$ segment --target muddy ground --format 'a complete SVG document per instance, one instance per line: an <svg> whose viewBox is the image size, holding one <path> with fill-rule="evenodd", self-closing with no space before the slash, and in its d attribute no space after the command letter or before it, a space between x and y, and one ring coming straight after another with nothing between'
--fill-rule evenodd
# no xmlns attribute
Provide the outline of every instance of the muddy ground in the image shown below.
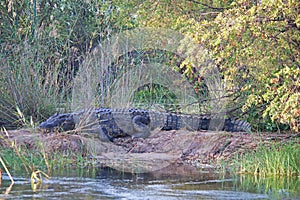
<svg viewBox="0 0 300 200"><path fill-rule="evenodd" d="M102 142L94 135L78 133L44 133L37 131L23 129L4 132L0 132L0 146L4 147L12 144L23 145L33 151L40 150L42 146L48 154L59 152L66 154L73 153L82 155L87 157L100 166L110 167L118 170L132 172L142 172L159 171L160 169L175 170L181 170L179 166L184 166L183 171L189 171L191 167L204 168L212 168L224 161L235 158L236 155L255 150L261 143L267 144L280 143L284 143L290 140L300 137L300 134L280 134L272 133L256 134L217 132L208 131L190 132L185 130L163 131L154 131L150 137L145 139L118 138L112 143L110 142L106 143Z"/></svg>

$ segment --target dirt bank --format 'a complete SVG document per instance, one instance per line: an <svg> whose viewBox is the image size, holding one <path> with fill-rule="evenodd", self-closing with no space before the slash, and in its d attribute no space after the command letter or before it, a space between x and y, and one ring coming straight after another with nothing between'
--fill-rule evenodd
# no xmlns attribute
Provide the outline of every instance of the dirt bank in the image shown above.
<svg viewBox="0 0 300 200"><path fill-rule="evenodd" d="M47 153L53 153L57 152L66 153L71 152L89 157L95 161L101 166L105 166L124 171L135 172L143 172L158 171L162 169L167 169L174 165L195 166L199 168L209 168L214 166L222 161L234 158L236 154L239 154L256 149L260 143L268 144L277 143L282 143L300 136L300 135L284 134L272 134L268 133L262 134L256 134L234 133L205 131L201 132L189 132L184 130L174 131L155 131L148 139L141 139L121 138L117 139L112 143L103 143L95 136L87 134L63 133L42 133L37 131L27 130L14 130L0 133L1 140L0 141L0 146L7 146L13 143L17 145L24 145L31 150L39 150L42 146Z"/></svg>

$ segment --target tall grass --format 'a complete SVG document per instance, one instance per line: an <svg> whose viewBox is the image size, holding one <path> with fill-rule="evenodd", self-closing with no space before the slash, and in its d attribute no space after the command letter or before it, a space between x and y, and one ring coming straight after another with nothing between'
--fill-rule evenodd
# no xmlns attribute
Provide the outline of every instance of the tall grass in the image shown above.
<svg viewBox="0 0 300 200"><path fill-rule="evenodd" d="M235 171L240 173L244 173L256 175L263 177L272 176L300 176L300 147L299 142L300 144L299 138L298 140L284 144L273 144L269 146L265 144L258 147L257 150L245 154L236 158L235 163Z"/></svg>
<svg viewBox="0 0 300 200"><path fill-rule="evenodd" d="M9 169L16 173L26 174L30 174L32 172L36 170L42 170L50 174L53 171L57 169L65 169L74 167L79 168L89 166L90 162L84 156L80 155L70 152L67 154L63 154L58 152L51 154L47 154L47 160L45 159L45 155L41 152L37 151L35 152L30 150L24 146L19 147L19 151L22 152L21 155L17 155L13 149L6 149L0 152L3 159L7 165ZM25 163L22 165L19 163Z"/></svg>
<svg viewBox="0 0 300 200"><path fill-rule="evenodd" d="M16 108L18 107L26 118L32 116L35 121L47 117L55 112L55 108L62 108L67 110L69 107L70 90L75 73L84 57L102 36L105 37L104 29L107 29L110 19L108 10L113 9L99 1L74 1L56 1L50 2L25 0L15 1L8 0L0 3L0 71L0 126L10 127L15 127L22 124L18 117ZM100 12L105 14L100 16Z"/></svg>
<svg viewBox="0 0 300 200"><path fill-rule="evenodd" d="M19 108L25 116L31 116L38 120L40 116L46 115L51 112L55 111L54 107L58 107L62 102L66 102L66 93L68 90L67 85L59 85L59 77L61 73L59 65L47 66L44 65L45 56L41 55L47 52L46 47L33 47L25 42L20 44L19 44L12 49L9 54L2 54L1 58L2 62L2 69L0 73L1 88L0 93L0 109L1 107L0 118L3 123L13 125L25 125L19 120L17 108Z"/></svg>
<svg viewBox="0 0 300 200"><path fill-rule="evenodd" d="M45 171L49 174L57 169L65 169L74 167L79 168L85 167L90 165L91 163L88 158L79 153L74 152L70 151L63 153L59 151L50 153L43 150L43 145L41 142L38 148L34 150L25 145L21 145L11 144L11 147L4 146L0 144L1 152L0 150L0 155L5 162L8 168L15 173L20 174L29 174L37 170Z"/></svg>

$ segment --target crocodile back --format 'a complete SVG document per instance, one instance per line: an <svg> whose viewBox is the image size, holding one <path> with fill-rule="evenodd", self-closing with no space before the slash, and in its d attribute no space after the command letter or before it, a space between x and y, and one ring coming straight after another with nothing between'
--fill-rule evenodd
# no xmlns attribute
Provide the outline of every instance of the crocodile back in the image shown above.
<svg viewBox="0 0 300 200"><path fill-rule="evenodd" d="M98 108L100 109L95 109L95 114L97 117L99 121L99 126L104 127L107 131L111 137L115 138L116 137L120 137L129 135L133 135L136 131L134 126L132 122L134 117L138 116L142 116L143 121L140 122L148 126L150 124L150 120L149 113L147 110L137 109L116 109L102 108Z"/></svg>

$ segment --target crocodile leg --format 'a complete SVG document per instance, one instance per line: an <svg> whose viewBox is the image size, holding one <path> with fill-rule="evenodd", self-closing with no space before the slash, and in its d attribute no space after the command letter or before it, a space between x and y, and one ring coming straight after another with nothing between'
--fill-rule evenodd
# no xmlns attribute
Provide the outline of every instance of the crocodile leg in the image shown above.
<svg viewBox="0 0 300 200"><path fill-rule="evenodd" d="M113 142L113 137L110 136L107 129L103 126L99 126L98 131L98 135L100 140L104 142Z"/></svg>
<svg viewBox="0 0 300 200"><path fill-rule="evenodd" d="M147 125L149 121L148 118L140 115L136 115L138 116L133 117L132 122L134 128L136 132L132 135L132 138L145 138L149 136L151 134L149 126Z"/></svg>

